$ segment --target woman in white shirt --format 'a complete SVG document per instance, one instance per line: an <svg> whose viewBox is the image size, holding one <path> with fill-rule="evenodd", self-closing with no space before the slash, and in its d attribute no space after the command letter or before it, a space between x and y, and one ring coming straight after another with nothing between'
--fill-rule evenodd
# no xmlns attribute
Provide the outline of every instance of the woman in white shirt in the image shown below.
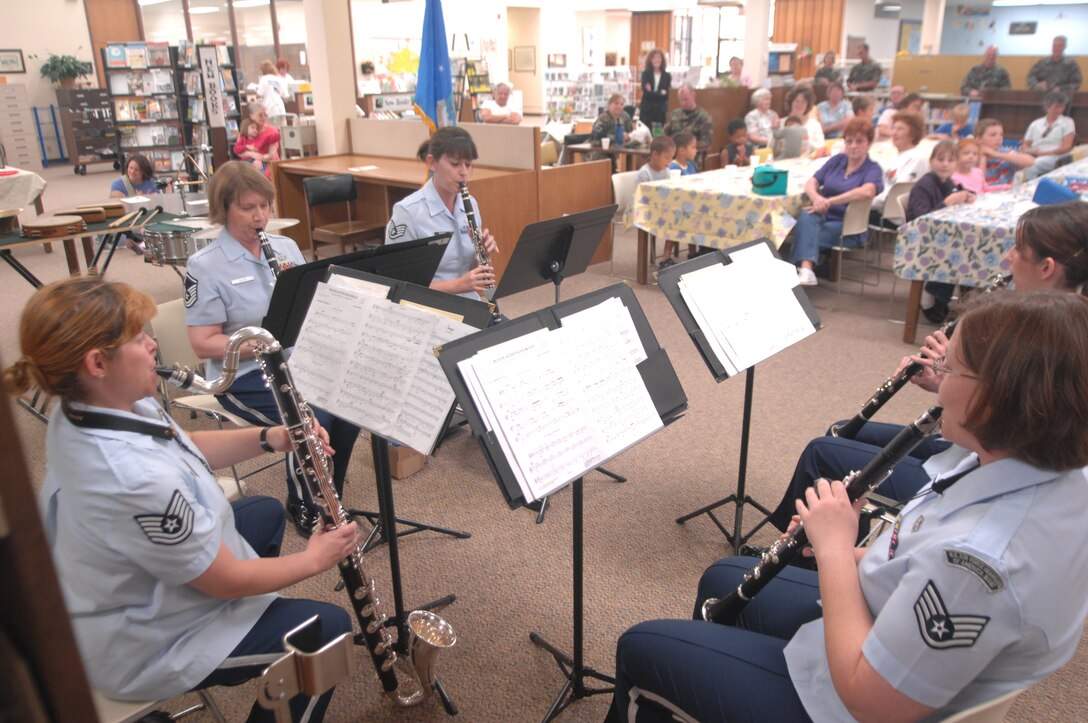
<svg viewBox="0 0 1088 723"><path fill-rule="evenodd" d="M1069 98L1060 91L1052 91L1046 95L1043 106L1046 114L1029 125L1023 139L1021 151L1036 158L1035 163L1024 171L1025 180L1030 180L1055 169L1058 157L1070 152L1074 144L1075 132L1074 120L1064 114Z"/></svg>
<svg viewBox="0 0 1088 723"><path fill-rule="evenodd" d="M894 117L892 125L892 144L899 153L891 164L883 165L884 171L884 190L873 199L870 220L875 225L880 225L882 221L884 203L891 187L897 183L916 182L929 171L929 158L918 146L925 133L925 125L920 115L900 110Z"/></svg>
<svg viewBox="0 0 1088 723"><path fill-rule="evenodd" d="M289 96L288 83L278 74L275 64L270 60L265 60L260 63L261 76L258 82L257 91L261 101L264 105L270 117L284 116L286 112L284 102Z"/></svg>
<svg viewBox="0 0 1088 723"><path fill-rule="evenodd" d="M780 126L780 119L777 113L770 108L771 102L771 94L768 89L762 88L752 92L751 101L753 108L745 117L749 140L756 146L768 146L774 130Z"/></svg>

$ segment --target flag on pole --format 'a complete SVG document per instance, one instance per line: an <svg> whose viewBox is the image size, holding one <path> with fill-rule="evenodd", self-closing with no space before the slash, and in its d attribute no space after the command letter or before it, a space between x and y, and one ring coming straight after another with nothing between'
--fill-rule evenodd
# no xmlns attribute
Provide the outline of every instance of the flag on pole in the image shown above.
<svg viewBox="0 0 1088 723"><path fill-rule="evenodd" d="M426 0L421 49L414 106L415 112L422 117L432 135L438 127L456 124L451 69L442 9L440 0Z"/></svg>

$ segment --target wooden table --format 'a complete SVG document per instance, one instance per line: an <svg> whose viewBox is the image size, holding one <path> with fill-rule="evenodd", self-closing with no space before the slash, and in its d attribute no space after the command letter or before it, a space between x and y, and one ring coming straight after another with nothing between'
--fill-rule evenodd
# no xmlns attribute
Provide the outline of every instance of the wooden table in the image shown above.
<svg viewBox="0 0 1088 723"><path fill-rule="evenodd" d="M567 165L575 162L575 156L584 156L591 153L601 154L616 158L616 164L617 172L624 172L628 170L628 159L640 166L650 157L650 149L649 145L618 146L614 143L607 149L603 148L599 141L564 145L560 165ZM637 170L636 167L629 170Z"/></svg>

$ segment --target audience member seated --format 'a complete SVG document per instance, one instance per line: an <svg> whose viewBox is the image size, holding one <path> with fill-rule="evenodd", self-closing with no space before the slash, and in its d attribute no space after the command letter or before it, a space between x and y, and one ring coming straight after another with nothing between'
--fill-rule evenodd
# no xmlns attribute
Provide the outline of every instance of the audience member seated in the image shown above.
<svg viewBox="0 0 1088 723"><path fill-rule="evenodd" d="M671 136L675 143L675 158L668 166L669 171L679 171L682 176L693 175L699 172L694 160L698 152L697 144L694 136L686 132L681 132ZM665 241L663 249L663 258L670 259L677 245L676 241ZM694 244L688 244L688 259L692 258L699 254L699 247Z"/></svg>
<svg viewBox="0 0 1088 723"><path fill-rule="evenodd" d="M770 144L774 129L778 128L781 123L778 113L771 109L771 93L769 89L761 88L754 91L751 95L751 102L754 108L745 117L749 140L758 147L764 147Z"/></svg>
<svg viewBox="0 0 1088 723"><path fill-rule="evenodd" d="M265 106L260 101L250 103L247 108L250 120L256 125L256 136L250 137L240 134L233 149L236 156L242 158L247 151L252 152L245 156L246 160L252 163L258 160L266 164L263 171L266 178L271 178L271 169L270 162L278 160L279 145L281 138L280 133L276 127L268 123L269 115Z"/></svg>
<svg viewBox="0 0 1088 723"><path fill-rule="evenodd" d="M618 93L610 96L606 111L600 114L594 122L590 136L592 141L599 142L608 138L610 143L622 145L627 136L634 128L633 121L624 109L625 97ZM589 154L589 160L598 160L606 158L612 159L613 173L616 169L615 156L610 154L598 153Z"/></svg>
<svg viewBox="0 0 1088 723"><path fill-rule="evenodd" d="M805 194L812 204L802 211L792 233L793 246L788 260L798 266L799 283L811 287L817 284L814 268L822 251L839 244L846 207L852 201L872 198L884 188L880 166L867 157L875 133L872 125L861 119L853 119L844 130L844 151L831 157L805 184ZM843 245L858 247L865 243L865 233L841 239Z"/></svg>
<svg viewBox="0 0 1088 723"><path fill-rule="evenodd" d="M1075 131L1074 121L1069 116L1063 115L1069 100L1066 95L1058 91L1050 91L1045 97L1043 106L1045 111L1045 116L1035 120L1028 127L1022 140L1021 151L1035 158L1033 165L1025 169L1024 178L1030 180L1055 169L1059 157L1071 151L1074 145Z"/></svg>
<svg viewBox="0 0 1088 723"><path fill-rule="evenodd" d="M1081 71L1076 61L1063 55L1068 42L1065 36L1057 36L1053 39L1051 56L1041 59L1034 64L1027 77L1027 83L1030 89L1038 91L1059 91L1065 93L1076 93L1080 88L1082 77Z"/></svg>
<svg viewBox="0 0 1088 723"><path fill-rule="evenodd" d="M974 192L977 196L987 191L984 174L979 166L980 144L973 138L966 138L957 142L957 169L952 177L953 181L965 189Z"/></svg>
<svg viewBox="0 0 1088 723"><path fill-rule="evenodd" d="M726 87L734 87L751 88L752 84L750 77L743 73L744 60L736 56L732 56L729 61L729 73L718 77Z"/></svg>
<svg viewBox="0 0 1088 723"><path fill-rule="evenodd" d="M1011 88L1011 82L1007 70L996 63L998 54L997 45L989 45L984 53L984 58L982 63L971 68L961 86L961 92L965 97L974 98L980 97L983 90L989 89L1002 90Z"/></svg>
<svg viewBox="0 0 1088 723"><path fill-rule="evenodd" d="M799 119L805 131L801 151L803 155L823 153L824 136L821 123L817 115L814 111L815 103L815 93L808 85L797 85L787 94L786 101L789 116L793 116Z"/></svg>
<svg viewBox="0 0 1088 723"><path fill-rule="evenodd" d="M965 103L960 103L953 107L950 112L951 120L937 127L931 136L940 139L949 139L957 140L971 137L973 130L973 124L969 123L969 106Z"/></svg>
<svg viewBox="0 0 1088 723"><path fill-rule="evenodd" d="M683 131L689 132L694 135L700 148L707 148L711 145L713 134L713 122L708 112L696 105L695 92L690 84L684 83L679 88L677 94L678 107L671 112L668 122L664 130L665 135L671 136Z"/></svg>
<svg viewBox="0 0 1088 723"><path fill-rule="evenodd" d="M892 143L898 152L896 159L884 169L884 190L874 198L871 213L871 222L878 226L882 221L884 202L891 187L897 183L915 182L929 171L928 159L918 146L924 135L924 123L921 117L914 113L899 111L894 117L892 128Z"/></svg>
<svg viewBox="0 0 1088 723"><path fill-rule="evenodd" d="M128 198L144 194L158 194L159 190L152 165L146 157L137 153L128 157L124 174L111 182L109 198Z"/></svg>
<svg viewBox="0 0 1088 723"><path fill-rule="evenodd" d="M722 149L720 153L722 166L734 165L740 167L746 167L750 165L752 156L754 152L754 146L748 139L747 125L745 119L735 118L729 122L727 129L729 141Z"/></svg>
<svg viewBox="0 0 1088 723"><path fill-rule="evenodd" d="M499 82L494 88L493 98L485 101L481 105L481 119L486 123L495 123L517 125L522 121L521 111L509 103L513 87L509 83Z"/></svg>
<svg viewBox="0 0 1088 723"><path fill-rule="evenodd" d="M861 118L875 126L876 120L877 104L875 99L869 95L860 95L854 97L851 101L851 105L853 112L855 118Z"/></svg>
<svg viewBox="0 0 1088 723"><path fill-rule="evenodd" d="M891 138L892 132L892 125L897 112L905 111L922 116L924 102L919 95L915 93L911 93L903 96L893 108L888 109L881 113L877 128L878 140L886 140Z"/></svg>
<svg viewBox="0 0 1088 723"><path fill-rule="evenodd" d="M1019 170L1034 164L1036 158L1023 152L1003 148L1004 140L1002 123L995 119L982 119L975 124L975 138L980 142L980 166L984 173L987 190L1003 190L1011 185L1014 174Z"/></svg>
<svg viewBox="0 0 1088 723"><path fill-rule="evenodd" d="M855 114L851 106L844 98L844 91L841 85L832 82L827 88L827 99L817 105L816 109L825 138L841 138L842 130Z"/></svg>
<svg viewBox="0 0 1088 723"><path fill-rule="evenodd" d="M799 117L791 115L784 120L782 125L773 131L773 158L779 160L797 158L804 154L807 144L807 130Z"/></svg>
<svg viewBox="0 0 1088 723"><path fill-rule="evenodd" d="M834 51L829 51L824 54L821 67L815 72L815 80L816 84L831 85L842 85L842 71L834 66L836 57Z"/></svg>
<svg viewBox="0 0 1088 723"><path fill-rule="evenodd" d="M877 141L890 136L890 130L891 118L895 112L899 110L899 105L906 96L906 92L904 86L900 85L892 85L889 90L889 95L887 99L879 105L876 112L877 122L877 126L884 126L884 128L878 128L877 135ZM882 135L883 130L887 130L887 135Z"/></svg>

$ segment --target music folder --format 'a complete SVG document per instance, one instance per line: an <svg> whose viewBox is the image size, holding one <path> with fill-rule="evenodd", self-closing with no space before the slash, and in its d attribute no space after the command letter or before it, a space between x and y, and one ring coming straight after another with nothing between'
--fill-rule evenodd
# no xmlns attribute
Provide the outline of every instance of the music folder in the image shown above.
<svg viewBox="0 0 1088 723"><path fill-rule="evenodd" d="M504 497L511 508L535 501L574 481L678 418L687 406L687 399L666 352L659 344L631 288L618 283L444 344L438 351L439 360Z"/></svg>
<svg viewBox="0 0 1088 723"><path fill-rule="evenodd" d="M353 269L426 287L431 283L453 233L444 233L420 239L370 248L291 267L281 272L277 280L267 312L261 324L286 348L294 345L311 301L316 285L325 279L327 270L332 266Z"/></svg>

